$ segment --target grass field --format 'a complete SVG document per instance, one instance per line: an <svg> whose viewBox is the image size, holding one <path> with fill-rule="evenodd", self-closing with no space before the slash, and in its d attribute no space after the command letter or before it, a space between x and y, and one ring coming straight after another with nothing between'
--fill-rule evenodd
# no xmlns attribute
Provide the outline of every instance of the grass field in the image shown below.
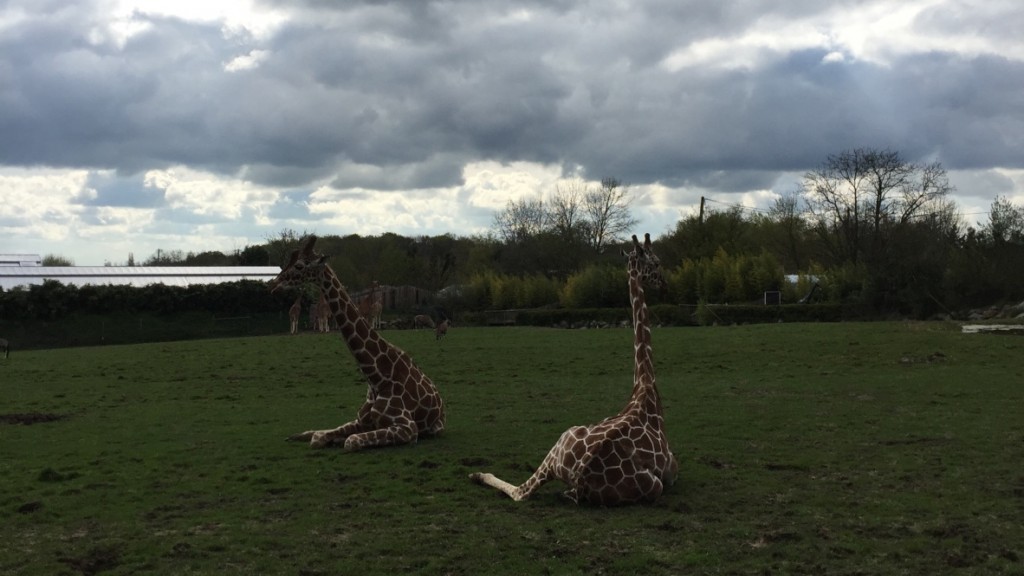
<svg viewBox="0 0 1024 576"><path fill-rule="evenodd" d="M526 479L565 427L597 421L622 407L631 387L631 331L621 329L579 331L515 328L454 328L440 344L426 331L387 332L386 337L409 351L445 395L449 413L446 435L414 445L347 454L283 441L291 432L335 426L352 418L366 391L351 358L337 337L306 335L16 352L0 366L0 572L6 574L667 574L1021 574L1024 569L1024 341L1017 336L964 335L948 324L864 323L654 329L654 350L670 441L681 462L680 480L654 505L608 509L575 506L559 497L563 485L552 483L521 504L467 480L469 472L484 470L517 484Z"/></svg>

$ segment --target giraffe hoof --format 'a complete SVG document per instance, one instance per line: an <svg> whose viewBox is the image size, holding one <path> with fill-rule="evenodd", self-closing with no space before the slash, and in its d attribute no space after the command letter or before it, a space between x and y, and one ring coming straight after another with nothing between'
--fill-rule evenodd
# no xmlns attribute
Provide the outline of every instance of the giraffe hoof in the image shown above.
<svg viewBox="0 0 1024 576"><path fill-rule="evenodd" d="M290 442L297 441L308 441L313 437L313 432L308 431L306 432L292 434L285 439Z"/></svg>

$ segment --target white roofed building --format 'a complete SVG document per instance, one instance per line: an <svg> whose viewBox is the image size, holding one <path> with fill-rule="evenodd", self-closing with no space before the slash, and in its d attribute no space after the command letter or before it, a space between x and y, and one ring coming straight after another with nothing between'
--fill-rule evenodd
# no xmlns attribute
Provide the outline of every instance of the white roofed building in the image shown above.
<svg viewBox="0 0 1024 576"><path fill-rule="evenodd" d="M78 266L56 267L11 264L0 266L0 288L6 291L21 286L41 285L48 280L54 280L66 285L82 286L89 285L128 285L138 287L154 284L163 284L169 286L187 286L197 284L215 284L245 280L270 281L282 270L276 266L163 266L157 267L135 266Z"/></svg>
<svg viewBox="0 0 1024 576"><path fill-rule="evenodd" d="M42 259L40 255L36 254L0 254L0 267L7 266L42 266Z"/></svg>

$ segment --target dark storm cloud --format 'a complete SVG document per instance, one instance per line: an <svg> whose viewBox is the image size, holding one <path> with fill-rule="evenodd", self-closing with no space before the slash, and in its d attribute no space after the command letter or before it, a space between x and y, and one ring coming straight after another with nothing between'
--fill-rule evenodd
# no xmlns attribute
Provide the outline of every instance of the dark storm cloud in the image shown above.
<svg viewBox="0 0 1024 576"><path fill-rule="evenodd" d="M30 16L0 37L0 164L116 169L124 177L149 169L183 164L272 186L300 187L319 182L384 190L442 187L460 183L462 166L474 160L528 161L582 168L586 178L613 176L628 183L696 184L730 192L771 182L772 171L801 170L818 165L827 154L859 146L898 149L910 159L934 158L951 168L1023 165L1024 69L1019 61L992 55L966 56L947 51L892 57L884 64L863 60L826 61L827 49L761 50L754 66L671 68L662 65L673 51L699 40L736 35L768 15L784 21L839 7L820 3L708 2L661 0L619 10L614 4L562 2L286 2L266 4L299 11L269 39L224 34L220 26L149 16L148 27L122 45L101 34L102 7L88 2L52 9L43 3L24 4ZM92 204L145 205L159 198L140 187L138 200L124 183L98 187ZM923 29L956 31L953 18L940 11L925 11L917 21ZM1001 21L989 30L968 19L981 33L1010 35L1020 28ZM229 62L264 51L253 67L229 70Z"/></svg>

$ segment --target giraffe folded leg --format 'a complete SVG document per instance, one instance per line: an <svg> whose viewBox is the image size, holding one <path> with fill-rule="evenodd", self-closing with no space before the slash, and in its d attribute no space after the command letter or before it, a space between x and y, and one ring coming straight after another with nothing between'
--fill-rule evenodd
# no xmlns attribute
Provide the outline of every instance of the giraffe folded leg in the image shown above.
<svg viewBox="0 0 1024 576"><path fill-rule="evenodd" d="M525 482L517 487L499 479L490 473L474 473L469 475L470 479L478 483L498 489L516 501L521 501L526 499L542 485L555 478L560 479L570 486L570 490L566 494L573 502L577 500L576 493L577 489L575 469L580 467L579 461L570 451L574 441L585 436L587 432L587 427L575 426L565 431L550 450L536 470Z"/></svg>
<svg viewBox="0 0 1024 576"><path fill-rule="evenodd" d="M320 448L335 444L341 444L350 436L359 432L361 427L358 421L352 421L334 429L322 430L312 430L294 434L288 437L285 441L308 441L313 448Z"/></svg>
<svg viewBox="0 0 1024 576"><path fill-rule="evenodd" d="M410 422L403 424L397 424L389 427L350 435L345 440L344 447L345 451L357 451L364 448L412 443L417 440L417 429L415 423Z"/></svg>
<svg viewBox="0 0 1024 576"><path fill-rule="evenodd" d="M519 487L513 485L496 477L493 474L476 472L469 475L471 480L480 484L492 487L497 489L516 501L520 501L526 499L529 495L520 490Z"/></svg>

